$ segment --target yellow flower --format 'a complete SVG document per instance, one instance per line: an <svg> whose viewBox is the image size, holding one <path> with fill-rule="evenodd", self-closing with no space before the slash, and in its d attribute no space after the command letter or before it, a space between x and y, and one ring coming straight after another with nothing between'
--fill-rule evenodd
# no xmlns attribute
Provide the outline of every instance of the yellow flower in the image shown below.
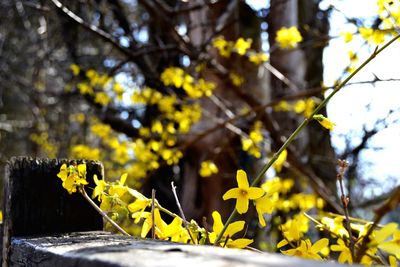
<svg viewBox="0 0 400 267"><path fill-rule="evenodd" d="M245 81L243 77L236 73L230 73L229 75L230 81L231 79L232 84L238 87L242 85L244 82Z"/></svg>
<svg viewBox="0 0 400 267"><path fill-rule="evenodd" d="M313 116L313 119L317 120L323 127L329 130L332 130L333 128L336 124L331 121L331 120L320 114L318 114Z"/></svg>
<svg viewBox="0 0 400 267"><path fill-rule="evenodd" d="M71 64L70 67L70 69L73 75L76 76L80 73L80 67L76 64Z"/></svg>
<svg viewBox="0 0 400 267"><path fill-rule="evenodd" d="M238 188L234 188L229 190L223 195L223 199L225 200L233 198L237 199L236 200L236 209L240 215L241 214L246 213L248 209L248 204L250 200L258 199L264 195L264 190L260 188L256 187L249 187L249 185L246 172L242 170L238 170L236 178L238 183Z"/></svg>
<svg viewBox="0 0 400 267"><path fill-rule="evenodd" d="M226 242L226 246L232 248L242 248L247 246L253 242L253 240L249 239L242 238L234 240L231 239L235 234L243 230L245 223L244 221L238 221L231 223L228 225L226 230L223 235L223 238L228 238L228 241L227 241L223 239L220 240L220 244L225 244ZM217 212L219 211L215 211L212 213L213 221L213 231L209 235L210 242L213 243L215 242L216 238L222 230L224 226L223 221L222 223L221 215Z"/></svg>
<svg viewBox="0 0 400 267"><path fill-rule="evenodd" d="M96 186L93 191L92 198L98 197L99 202L101 200L101 196L103 195L106 188L107 184L104 180L99 180L96 174L93 177L94 181L96 185Z"/></svg>
<svg viewBox="0 0 400 267"><path fill-rule="evenodd" d="M321 223L326 226L329 231L341 237L349 237L349 233L348 232L343 225L343 217L338 216L333 219L328 217L324 217L321 219Z"/></svg>
<svg viewBox="0 0 400 267"><path fill-rule="evenodd" d="M378 248L383 250L390 254L400 256L400 232L398 229L398 225L395 223L390 223L380 228L382 229L376 230L374 231L371 240L372 238L372 244L378 246ZM392 236L393 234L393 239L386 241L390 236Z"/></svg>
<svg viewBox="0 0 400 267"><path fill-rule="evenodd" d="M390 267L396 267L398 266L397 262L396 257L392 256L389 256L389 261Z"/></svg>
<svg viewBox="0 0 400 267"><path fill-rule="evenodd" d="M285 224L281 225L281 229L282 233L285 238L282 240L277 244L277 248L283 247L284 246L288 244L288 242L297 241L308 231L308 219L303 215L300 215L296 216L292 219L287 221Z"/></svg>
<svg viewBox="0 0 400 267"><path fill-rule="evenodd" d="M286 49L292 49L296 47L298 43L302 41L302 37L300 33L296 27L294 26L293 26L289 28L283 27L277 31L276 40L276 41L281 48Z"/></svg>
<svg viewBox="0 0 400 267"><path fill-rule="evenodd" d="M274 111L279 112L285 112L290 110L291 108L291 107L287 101L283 100L281 101L273 107Z"/></svg>
<svg viewBox="0 0 400 267"><path fill-rule="evenodd" d="M78 91L79 89L80 94L84 95L85 94L91 94L89 95L93 94L93 88L88 84L84 82L82 82L80 83L77 84Z"/></svg>
<svg viewBox="0 0 400 267"><path fill-rule="evenodd" d="M353 33L349 32L343 32L340 34L343 38L345 43L348 43L352 41L353 39Z"/></svg>
<svg viewBox="0 0 400 267"><path fill-rule="evenodd" d="M164 70L160 77L165 86L169 86L172 85L176 87L177 88L181 88L184 83L184 77L185 73L184 73L183 69L175 67L169 67Z"/></svg>
<svg viewBox="0 0 400 267"><path fill-rule="evenodd" d="M62 181L62 186L67 190L69 194L71 194L77 191L77 187L88 184L86 180L86 165L84 164L80 164L76 167L71 165L68 168L66 164L62 164L60 171L57 175Z"/></svg>
<svg viewBox="0 0 400 267"><path fill-rule="evenodd" d="M232 43L225 40L224 37L220 36L218 36L218 37L214 39L212 45L218 50L219 54L223 57L229 57L231 53L232 49Z"/></svg>
<svg viewBox="0 0 400 267"><path fill-rule="evenodd" d="M104 106L108 105L111 101L111 98L104 92L99 92L95 94L95 100L94 98L95 103L97 103L103 106Z"/></svg>
<svg viewBox="0 0 400 267"><path fill-rule="evenodd" d="M199 171L200 176L205 177L212 176L210 175L214 174L218 173L218 168L214 162L210 161L204 161L202 162L201 163L201 167Z"/></svg>
<svg viewBox="0 0 400 267"><path fill-rule="evenodd" d="M378 248L383 250L391 254L396 255L396 257L400 259L400 231L398 230L396 230L393 234L393 239L388 241L383 242L379 244L378 243Z"/></svg>
<svg viewBox="0 0 400 267"><path fill-rule="evenodd" d="M338 259L339 263L345 263L347 262L352 265L353 261L350 249L348 247L344 242L342 239L338 239L337 242L337 244L333 245L330 246L331 250L334 251L340 252L339 258Z"/></svg>
<svg viewBox="0 0 400 267"><path fill-rule="evenodd" d="M287 250L286 251L282 251L283 254L291 256L296 256L301 257L306 259L321 260L322 260L321 256L318 253L322 251L324 249L329 245L329 241L327 238L323 238L312 244L309 239L303 240L301 240L300 246L296 248Z"/></svg>
<svg viewBox="0 0 400 267"><path fill-rule="evenodd" d="M251 39L244 40L243 38L239 38L236 42L234 46L234 48L239 55L245 55L246 51L251 47L252 41Z"/></svg>
<svg viewBox="0 0 400 267"><path fill-rule="evenodd" d="M257 65L258 65L264 62L268 61L269 57L267 54L263 53L257 53L249 55L249 61Z"/></svg>
<svg viewBox="0 0 400 267"><path fill-rule="evenodd" d="M271 199L271 196L267 195L255 200L256 211L257 211L259 222L262 227L265 227L266 225L265 218L264 220L263 214L267 213L270 214L274 211L275 208L274 203Z"/></svg>
<svg viewBox="0 0 400 267"><path fill-rule="evenodd" d="M287 151L286 149L282 151L279 155L277 159L274 163L273 166L276 171L279 172L281 171L284 164L287 158Z"/></svg>

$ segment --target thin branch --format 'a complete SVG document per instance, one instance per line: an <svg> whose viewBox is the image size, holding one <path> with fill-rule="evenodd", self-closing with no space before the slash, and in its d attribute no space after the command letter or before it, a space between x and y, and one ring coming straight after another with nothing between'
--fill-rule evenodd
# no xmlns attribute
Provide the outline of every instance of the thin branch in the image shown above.
<svg viewBox="0 0 400 267"><path fill-rule="evenodd" d="M83 187L79 187L79 191L81 194L96 211L107 221L116 228L119 232L123 234L123 235L130 236L130 234L129 234L116 223L103 211L99 208L87 194L84 188Z"/></svg>
<svg viewBox="0 0 400 267"><path fill-rule="evenodd" d="M192 235L190 230L185 216L182 208L176 191L176 186L175 188L174 183L172 180L171 185L172 191L178 208L180 213L183 220L183 223L188 233L190 238L193 243L193 244L197 244L196 243Z"/></svg>
<svg viewBox="0 0 400 267"><path fill-rule="evenodd" d="M151 229L152 239L155 239L155 217L154 213L155 209L155 193L156 193L155 189L152 189L152 193L151 206L151 214L152 224Z"/></svg>
<svg viewBox="0 0 400 267"><path fill-rule="evenodd" d="M390 198L380 207L376 210L375 211L375 216L373 222L373 224L369 227L367 232L363 238L357 254L356 255L354 260L355 262L359 262L366 252L368 248L368 244L370 240L370 236L375 228L379 225L378 224L385 215L394 209L399 205L400 201L400 186L398 186L398 187L394 189Z"/></svg>
<svg viewBox="0 0 400 267"><path fill-rule="evenodd" d="M99 28L94 25L90 24L86 22L80 17L70 10L58 0L51 0L51 2L67 16L74 21L83 27L94 33L100 37L107 42L111 43L111 44L121 52L131 58L134 58L138 56L134 54L134 53L120 45L118 41L110 34Z"/></svg>
<svg viewBox="0 0 400 267"><path fill-rule="evenodd" d="M339 167L339 171L337 175L337 181L338 179L341 195L341 197L340 197L342 204L346 220L346 228L349 234L349 241L351 256L354 261L355 242L354 244L354 241L352 231L350 223L350 217L348 208L349 200L348 196L345 195L343 182L345 170L348 168L348 162L344 160L339 160L338 163Z"/></svg>
<svg viewBox="0 0 400 267"><path fill-rule="evenodd" d="M261 180L264 176L267 171L274 163L282 152L289 147L289 146L295 139L302 130L309 124L313 117L315 115L329 102L331 98L339 92L348 82L380 53L384 50L395 41L400 38L400 33L394 37L388 42L380 48L377 47L371 55L356 69L329 94L314 110L309 117L304 120L293 132L289 137L272 157L264 166L256 177L251 184L251 186L257 185ZM217 237L215 243L216 245L220 241L228 226L236 215L237 213L236 209L234 209L228 219L225 223L223 228ZM397 199L396 200L400 201L400 186L398 189ZM357 255L356 259L360 258L363 256ZM365 242L364 246L366 249L367 242Z"/></svg>

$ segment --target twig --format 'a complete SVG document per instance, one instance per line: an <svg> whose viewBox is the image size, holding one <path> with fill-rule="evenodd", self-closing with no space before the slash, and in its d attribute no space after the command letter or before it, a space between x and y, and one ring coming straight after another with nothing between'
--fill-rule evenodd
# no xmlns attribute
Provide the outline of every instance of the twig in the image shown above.
<svg viewBox="0 0 400 267"><path fill-rule="evenodd" d="M87 194L82 185L80 188L79 186L79 191L81 194L89 203L100 215L112 225L121 233L124 235L129 236L131 235L129 234L116 223L104 212L99 208Z"/></svg>
<svg viewBox="0 0 400 267"><path fill-rule="evenodd" d="M207 229L208 227L207 228L208 223L207 225L207 221L206 217L203 216L202 221L203 226L205 230L206 240L206 244L211 244L210 238L209 237L209 233Z"/></svg>
<svg viewBox="0 0 400 267"><path fill-rule="evenodd" d="M373 53L353 72L343 81L337 85L335 89L316 107L309 117L304 120L294 131L279 149L272 157L267 164L266 163L257 176L250 185L254 186L258 184L264 176L267 171L273 164L277 160L279 156L295 139L298 135L309 123L316 114L329 102L331 98L339 92L353 77L369 63L380 53L384 50L395 41L400 38L400 33L394 37L388 42L380 48L376 47ZM236 215L237 211L234 209L228 219L225 223L223 228L217 237L215 243L216 245L220 241L228 226ZM398 189L399 193L397 197L400 202L400 186ZM362 255L357 255L356 259L361 258ZM365 251L367 243L366 241L364 251Z"/></svg>
<svg viewBox="0 0 400 267"><path fill-rule="evenodd" d="M370 238L369 238L373 231L378 225L378 224L383 217L385 215L396 207L400 202L400 186L399 186L395 189L394 189L392 194L390 198L380 207L376 210L375 211L375 216L373 222L373 224L369 227L367 232L363 238L360 246L358 252L355 257L354 262L360 262L361 259L366 252L368 248L368 244L370 240Z"/></svg>
<svg viewBox="0 0 400 267"><path fill-rule="evenodd" d="M151 206L151 213L152 225L151 229L152 239L155 239L155 217L154 213L155 209L155 196L156 190L154 189L152 189L152 193Z"/></svg>
<svg viewBox="0 0 400 267"><path fill-rule="evenodd" d="M58 0L51 0L52 3L59 9L68 17L75 22L83 27L99 36L105 41L110 43L121 52L131 58L135 58L136 56L134 53L120 45L118 41L110 34L103 30L85 21L80 17L70 10Z"/></svg>
<svg viewBox="0 0 400 267"><path fill-rule="evenodd" d="M350 223L350 219L349 212L348 208L349 200L348 196L345 195L343 182L345 170L346 170L348 166L348 162L345 160L339 160L338 162L339 168L339 170L337 176L337 181L338 179L341 195L341 197L340 197L342 204L345 216L346 222L346 228L349 234L349 238L350 250L353 261L354 259L355 244L354 241L352 231Z"/></svg>
<svg viewBox="0 0 400 267"><path fill-rule="evenodd" d="M185 216L182 208L176 191L176 186L175 188L174 183L172 180L171 185L172 191L178 208L181 216L183 220L184 227L185 227L188 233L193 244L197 244L196 243L191 233Z"/></svg>

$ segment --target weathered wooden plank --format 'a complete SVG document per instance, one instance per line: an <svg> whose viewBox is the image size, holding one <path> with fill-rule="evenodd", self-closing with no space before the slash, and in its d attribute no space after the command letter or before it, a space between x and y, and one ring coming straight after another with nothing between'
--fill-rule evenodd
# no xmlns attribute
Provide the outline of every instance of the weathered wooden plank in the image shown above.
<svg viewBox="0 0 400 267"><path fill-rule="evenodd" d="M6 166L4 184L4 199L3 206L4 226L3 249L3 257L8 254L10 238L14 236L44 235L48 234L81 231L85 231L102 230L103 224L101 216L78 194L68 194L66 190L62 188L60 179L56 176L62 163L73 164L81 163L83 161L47 159L36 159L25 157L17 157L11 159ZM101 163L96 161L87 161L87 178L89 183L89 187L93 187L94 183L92 179L93 174L97 174L99 177L103 177L103 168Z"/></svg>
<svg viewBox="0 0 400 267"><path fill-rule="evenodd" d="M122 267L194 267L198 266L217 267L228 266L237 267L241 266L252 267L283 267L294 266L303 267L307 266L314 267L320 266L329 267L344 266L333 262L326 262L310 261L276 254L264 253L258 253L250 251L218 248L218 247L185 245L153 240L136 239L119 235L114 235L104 232L87 232L45 237L19 238L14 238L12 242L12 252L10 256L10 266L56 266L67 267L71 266Z"/></svg>

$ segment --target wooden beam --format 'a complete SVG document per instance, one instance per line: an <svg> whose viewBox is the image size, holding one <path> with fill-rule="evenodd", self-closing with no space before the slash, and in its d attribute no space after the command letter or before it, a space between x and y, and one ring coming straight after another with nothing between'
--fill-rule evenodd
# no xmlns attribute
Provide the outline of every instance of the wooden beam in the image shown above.
<svg viewBox="0 0 400 267"><path fill-rule="evenodd" d="M77 193L71 195L61 186L61 180L56 176L60 168L63 163L72 164L78 164L84 162L73 160L37 159L25 157L17 157L11 159L6 166L4 184L4 192L3 213L4 219L3 258L6 262L9 251L11 237L20 236L32 236L81 231L87 231L102 230L103 226L103 222L101 217L84 199L81 195ZM103 167L101 163L97 161L86 161L87 167L87 179L89 184L86 188L94 188L93 175L97 174L99 178L103 178Z"/></svg>

